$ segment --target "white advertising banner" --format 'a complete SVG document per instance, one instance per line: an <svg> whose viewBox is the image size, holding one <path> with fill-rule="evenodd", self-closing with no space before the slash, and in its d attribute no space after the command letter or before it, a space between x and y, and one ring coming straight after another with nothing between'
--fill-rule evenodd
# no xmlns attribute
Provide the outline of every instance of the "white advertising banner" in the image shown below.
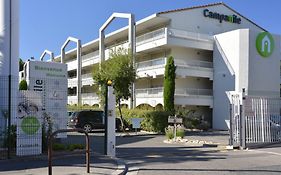
<svg viewBox="0 0 281 175"><path fill-rule="evenodd" d="M50 122L51 120L52 130L53 132L60 129L66 129L67 127L67 95L68 82L67 79L67 66L66 64L51 62L33 61L27 62L27 78L28 86L30 90L38 91L42 92L43 96L42 103L43 101L44 118L47 117ZM66 137L66 134L58 134L58 138Z"/></svg>
<svg viewBox="0 0 281 175"><path fill-rule="evenodd" d="M41 94L37 92L31 91L19 91L18 97L18 104L17 109L18 107L17 122L17 144L16 155L20 156L29 155L37 155L42 153L42 130L41 126L42 120L41 115L42 117L42 101Z"/></svg>

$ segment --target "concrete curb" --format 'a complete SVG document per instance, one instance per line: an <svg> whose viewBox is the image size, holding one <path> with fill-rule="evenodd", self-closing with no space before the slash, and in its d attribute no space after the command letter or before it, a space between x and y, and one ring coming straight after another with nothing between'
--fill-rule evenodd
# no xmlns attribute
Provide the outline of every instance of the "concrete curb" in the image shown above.
<svg viewBox="0 0 281 175"><path fill-rule="evenodd" d="M113 158L116 160L117 164L117 170L111 174L114 175L123 175L127 174L128 171L128 167L124 160L123 160L119 158Z"/></svg>

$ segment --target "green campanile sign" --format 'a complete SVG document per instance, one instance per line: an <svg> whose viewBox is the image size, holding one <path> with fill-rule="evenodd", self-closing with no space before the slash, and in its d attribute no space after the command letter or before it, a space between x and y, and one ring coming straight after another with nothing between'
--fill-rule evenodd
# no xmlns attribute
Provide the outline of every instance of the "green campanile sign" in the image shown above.
<svg viewBox="0 0 281 175"><path fill-rule="evenodd" d="M259 54L263 57L268 57L273 53L274 49L274 40L271 34L267 32L263 32L259 34L258 35L256 39L256 48Z"/></svg>

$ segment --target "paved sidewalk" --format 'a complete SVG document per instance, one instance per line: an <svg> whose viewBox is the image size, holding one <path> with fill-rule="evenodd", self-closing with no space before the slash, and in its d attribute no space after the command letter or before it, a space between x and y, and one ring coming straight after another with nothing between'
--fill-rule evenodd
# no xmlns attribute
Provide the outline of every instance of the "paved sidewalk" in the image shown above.
<svg viewBox="0 0 281 175"><path fill-rule="evenodd" d="M39 157L29 157L25 159L24 158L16 159L4 160L0 160L0 175L37 175L48 174L48 161L47 156L43 156ZM85 155L77 154L75 155L59 155L54 157L53 164L53 169L52 171L54 175L79 175L86 174ZM126 166L121 160L94 153L91 153L90 164L90 174L123 174L127 171Z"/></svg>

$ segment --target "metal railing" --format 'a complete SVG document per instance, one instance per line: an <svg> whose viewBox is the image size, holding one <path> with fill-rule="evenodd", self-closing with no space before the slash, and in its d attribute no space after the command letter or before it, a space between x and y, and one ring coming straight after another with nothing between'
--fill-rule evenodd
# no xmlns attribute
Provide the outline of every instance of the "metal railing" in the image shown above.
<svg viewBox="0 0 281 175"><path fill-rule="evenodd" d="M83 99L96 99L100 97L95 93L82 93L81 95Z"/></svg>
<svg viewBox="0 0 281 175"><path fill-rule="evenodd" d="M164 38L165 38L166 30L166 28L163 28L156 30L145 34L140 36L136 37L136 46L137 46L150 42Z"/></svg>
<svg viewBox="0 0 281 175"><path fill-rule="evenodd" d="M64 129L58 130L54 132L49 136L48 137L48 170L48 175L52 175L52 166L53 150L53 140L56 135L60 133L73 132L75 132L84 133L86 137L86 161L87 173L90 173L90 141L88 133L85 130L77 128L75 129Z"/></svg>
<svg viewBox="0 0 281 175"><path fill-rule="evenodd" d="M208 68L213 68L213 63L211 62L206 61L194 60L188 60L184 61L184 60L175 59L175 62L176 66L185 67L193 67Z"/></svg>
<svg viewBox="0 0 281 175"><path fill-rule="evenodd" d="M213 90L211 89L204 89L188 88L176 88L175 91L175 95L182 96L212 96L213 94Z"/></svg>
<svg viewBox="0 0 281 175"><path fill-rule="evenodd" d="M166 58L156 58L158 59L149 60L136 63L136 68L138 69L150 67L155 66L165 66L166 64Z"/></svg>
<svg viewBox="0 0 281 175"><path fill-rule="evenodd" d="M175 95L180 96L212 96L213 94L213 90L211 89L204 89L186 88L176 88L175 91ZM164 88L163 87L160 87L156 88L150 88L140 89L136 89L136 93L137 97L163 97L163 92Z"/></svg>
<svg viewBox="0 0 281 175"><path fill-rule="evenodd" d="M170 28L168 30L168 34L175 37L190 39L196 40L200 40L209 42L213 42L213 36L211 36L207 34L205 34L193 32L182 30Z"/></svg>

